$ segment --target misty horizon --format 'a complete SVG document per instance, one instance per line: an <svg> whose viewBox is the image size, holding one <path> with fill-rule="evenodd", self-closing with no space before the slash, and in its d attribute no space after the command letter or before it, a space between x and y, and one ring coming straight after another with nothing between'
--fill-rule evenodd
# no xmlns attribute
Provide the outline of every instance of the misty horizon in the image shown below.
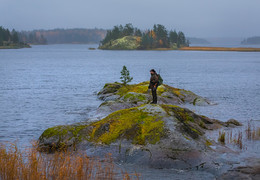
<svg viewBox="0 0 260 180"><path fill-rule="evenodd" d="M36 31L45 31L62 30L71 30L75 29L92 30L96 29L101 30L109 30L113 29L114 26L122 25L129 24L127 23L123 24L116 24L112 26L113 27L107 29L105 28L100 28L96 27L90 28L79 27L69 28L64 28L60 27L49 29L34 29L22 30L18 30L18 31L22 32L23 31L27 32ZM212 39L234 39L232 40L244 39L250 37L260 36L260 35L250 36L245 37L233 36L234 37L230 36L212 36L191 36L187 35L187 37L191 38L195 38ZM149 27L151 28L144 29L140 29L141 31L145 31L151 29L152 29L153 26ZM176 30L178 33L178 31L182 31L181 29L171 29L168 31L173 30L173 31ZM9 30L11 30L15 28L9 28ZM161 23L157 23L155 24L159 24ZM136 27L135 25L134 27ZM15 29L16 30L18 29Z"/></svg>
<svg viewBox="0 0 260 180"><path fill-rule="evenodd" d="M234 0L224 1L226 0L212 1L198 0L195 2L191 0L187 0L183 2L170 0L163 0L159 2L144 0L141 2L136 0L126 1L112 0L108 1L102 0L93 1L75 0L77 1L58 0L52 1L48 0L44 1L24 0L0 0L1 5L0 10L5 16L0 17L1 26L11 29L15 29L19 31L26 30L24 31L39 29L47 30L60 28L64 29L81 28L94 29L92 28L105 29L111 29L116 25L130 23L143 30L152 28L153 24L162 24L168 29L183 31L189 37L209 38L216 37L235 37L244 38L254 36L259 36L260 29L260 25L257 20L260 15L259 6L260 8L260 1L256 0L247 1L239 0Z"/></svg>

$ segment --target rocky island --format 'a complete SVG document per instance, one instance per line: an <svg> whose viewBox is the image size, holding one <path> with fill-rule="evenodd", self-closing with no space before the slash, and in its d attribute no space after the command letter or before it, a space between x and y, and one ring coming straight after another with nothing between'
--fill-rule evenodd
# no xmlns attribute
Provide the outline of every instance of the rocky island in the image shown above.
<svg viewBox="0 0 260 180"><path fill-rule="evenodd" d="M124 26L120 25L118 26L114 26L113 30L108 30L106 35L104 39L100 43L99 49L106 50L170 50L193 51L227 51L250 52L260 52L260 48L235 47L206 47L194 46L190 47L190 40L194 40L195 38L192 39L186 38L185 34L181 31L177 32L175 30L168 31L163 25L159 24L154 25L154 27L143 32L139 28L134 28L132 24L127 24ZM249 41L242 41L244 42L250 42Z"/></svg>
<svg viewBox="0 0 260 180"><path fill-rule="evenodd" d="M186 169L193 168L205 161L209 161L211 155L214 151L211 147L212 145L217 146L217 143L209 139L205 135L206 132L225 127L233 127L241 124L234 120L224 122L206 117L195 113L186 108L177 106L186 103L190 103L194 105L213 105L210 101L190 91L176 88L166 85L161 85L158 89L158 105L147 104L151 98L147 91L148 82L138 83L140 84L125 85L116 82L106 84L97 96L104 101L98 108L99 120L90 120L84 123L80 123L69 125L63 125L52 127L44 131L39 139L39 147L42 151L49 152L71 147L75 149L82 149L86 151L88 155L101 157L111 152L113 160L128 163L132 163L157 168L177 168ZM208 166L213 166L211 162Z"/></svg>
<svg viewBox="0 0 260 180"><path fill-rule="evenodd" d="M132 24L127 24L123 27L122 25L116 26L111 30L108 30L106 36L101 42L99 49L108 50L147 50L176 49L181 47L185 47L189 46L189 42L186 38L183 32L169 31L161 24L157 24L153 26L153 29L149 29L143 32L139 28L134 28Z"/></svg>

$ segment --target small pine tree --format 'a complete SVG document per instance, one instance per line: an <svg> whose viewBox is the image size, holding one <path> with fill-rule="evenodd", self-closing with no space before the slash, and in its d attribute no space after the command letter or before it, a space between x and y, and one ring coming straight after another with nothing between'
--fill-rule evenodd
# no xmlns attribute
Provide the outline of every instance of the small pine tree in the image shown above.
<svg viewBox="0 0 260 180"><path fill-rule="evenodd" d="M121 77L120 78L122 83L125 85L133 80L133 77L130 77L130 75L129 71L126 66L123 66L123 68L121 72Z"/></svg>

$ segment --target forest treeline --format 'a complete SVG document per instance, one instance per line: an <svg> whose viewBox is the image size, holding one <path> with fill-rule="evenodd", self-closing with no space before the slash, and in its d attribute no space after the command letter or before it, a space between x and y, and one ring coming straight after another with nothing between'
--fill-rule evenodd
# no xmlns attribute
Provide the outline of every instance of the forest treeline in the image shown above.
<svg viewBox="0 0 260 180"><path fill-rule="evenodd" d="M189 46L189 42L182 31L169 31L162 25L158 24L153 26L153 28L145 31L141 31L140 29L136 28L131 24L127 24L124 26L120 25L115 27L111 30L97 29L63 29L43 30L23 31L19 32L14 30L11 31L0 26L0 46L7 45L12 43L35 44L73 44L71 43L80 44L95 44L99 43L104 44L108 43L113 40L121 38L125 36L134 36L139 37L140 43L140 49L166 48L174 47L178 47Z"/></svg>
<svg viewBox="0 0 260 180"><path fill-rule="evenodd" d="M149 29L145 31L142 31L131 24L127 24L124 26L120 25L118 26L114 26L113 30L108 30L106 35L104 39L101 42L102 45L109 43L114 40L127 36L135 36L140 37L140 49L147 49L162 48L181 47L185 46L189 46L189 42L186 38L184 33L181 31L177 32L176 30L172 31L172 30L168 31L163 25L159 24L153 25L153 29Z"/></svg>
<svg viewBox="0 0 260 180"><path fill-rule="evenodd" d="M0 46L7 46L15 44L18 44L22 42L19 40L19 36L18 32L13 29L11 32L9 29L6 29L1 26L0 27Z"/></svg>
<svg viewBox="0 0 260 180"><path fill-rule="evenodd" d="M35 38L28 38L28 42L34 44L38 44L38 42L43 43L46 41L47 44L89 44L94 43L92 44L97 44L104 38L106 34L106 30L100 29L54 29L52 30L37 30L26 32L22 32L22 34L25 34L27 38L31 36L29 35L32 34L32 36L31 37L36 37L36 39ZM37 40L33 42L29 40L34 39ZM38 38L41 41L37 41Z"/></svg>
<svg viewBox="0 0 260 180"><path fill-rule="evenodd" d="M7 45L11 43L15 43L34 44L74 44L72 43L79 44L98 44L105 36L107 31L102 29L63 29L43 30L23 31L19 32L14 30L11 31L2 27L0 27L0 46Z"/></svg>

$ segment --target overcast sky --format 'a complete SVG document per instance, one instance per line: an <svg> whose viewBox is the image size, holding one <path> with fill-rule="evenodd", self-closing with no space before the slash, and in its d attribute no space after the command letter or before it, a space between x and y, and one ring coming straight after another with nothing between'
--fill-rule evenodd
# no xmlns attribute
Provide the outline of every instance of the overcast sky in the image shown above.
<svg viewBox="0 0 260 180"><path fill-rule="evenodd" d="M155 24L163 24L169 29L182 30L187 36L198 37L247 37L256 35L260 36L260 0L0 0L0 25L10 29L14 28L18 30L46 29L61 28L102 28L109 29L116 25L130 23L142 29L150 28Z"/></svg>

